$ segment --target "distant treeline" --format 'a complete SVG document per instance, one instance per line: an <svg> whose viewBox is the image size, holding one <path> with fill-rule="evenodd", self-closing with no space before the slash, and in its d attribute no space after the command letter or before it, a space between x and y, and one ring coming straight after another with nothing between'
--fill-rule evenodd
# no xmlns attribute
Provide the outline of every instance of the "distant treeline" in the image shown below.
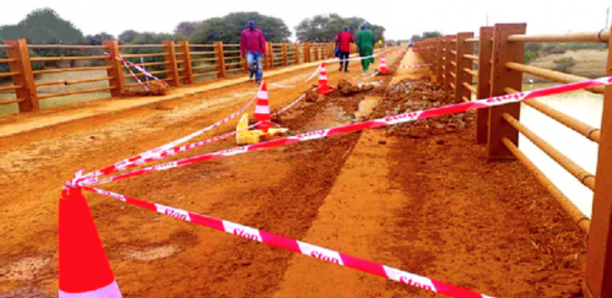
<svg viewBox="0 0 612 298"><path fill-rule="evenodd" d="M67 44L100 45L106 40L116 40L121 44L160 44L165 40L182 41L186 40L194 44L208 44L217 41L234 44L239 43L241 31L245 28L249 20L256 20L258 28L262 30L268 41L276 43L288 41L292 33L282 19L263 15L256 12L245 12L231 13L223 17L217 17L198 22L180 22L173 33L138 32L133 30L126 30L116 37L105 32L91 35L84 35L82 31L69 21L62 18L53 10L49 8L33 10L25 19L14 25L0 26L0 42L25 38L29 44ZM345 25L350 27L352 31L356 33L360 25L368 22L364 19L359 17L343 18L336 14L329 15L319 15L303 21L296 27L298 40L303 42L307 41L314 42L333 40L335 36ZM29 51L31 56L74 56L100 54L100 50L75 50L38 49ZM371 28L379 39L384 39L384 27L370 24ZM46 67L59 67L57 62L33 63L34 70ZM128 49L128 53L149 53L159 51L159 49ZM164 59L163 57L148 57L145 62L156 62ZM8 64L0 64L0 72L8 71ZM5 51L0 51L0 58L6 57ZM98 61L89 64L93 65L102 63Z"/></svg>

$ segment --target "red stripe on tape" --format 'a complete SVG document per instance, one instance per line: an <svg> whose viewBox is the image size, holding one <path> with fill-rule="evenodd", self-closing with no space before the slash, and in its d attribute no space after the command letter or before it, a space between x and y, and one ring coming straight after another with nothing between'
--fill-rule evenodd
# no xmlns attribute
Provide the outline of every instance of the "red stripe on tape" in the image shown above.
<svg viewBox="0 0 612 298"><path fill-rule="evenodd" d="M295 240L281 236L269 233L264 231L259 231L263 242L270 245L275 247L280 248L291 251L297 253L301 253L299 246Z"/></svg>
<svg viewBox="0 0 612 298"><path fill-rule="evenodd" d="M479 298L488 297L470 290L462 288L449 284L437 281L432 279L434 286L439 293L445 295L460 298Z"/></svg>
<svg viewBox="0 0 612 298"><path fill-rule="evenodd" d="M386 273L382 265L369 261L357 258L346 254L340 253L340 255L345 266L364 272L365 272L381 277L385 278L389 278Z"/></svg>

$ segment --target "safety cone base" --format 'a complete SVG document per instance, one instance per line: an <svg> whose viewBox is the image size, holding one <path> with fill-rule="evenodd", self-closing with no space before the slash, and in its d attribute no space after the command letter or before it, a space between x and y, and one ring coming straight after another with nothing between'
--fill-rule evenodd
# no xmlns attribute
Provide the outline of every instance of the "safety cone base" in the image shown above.
<svg viewBox="0 0 612 298"><path fill-rule="evenodd" d="M334 90L327 85L323 86L322 86L317 89L317 92L320 94L326 95L334 92Z"/></svg>
<svg viewBox="0 0 612 298"><path fill-rule="evenodd" d="M241 131L236 134L236 143L239 145L247 145L256 144L267 138L272 137L278 136L288 132L288 129L284 128L268 128L266 132L258 129L250 130L246 130L249 121L248 114L244 113L242 116L238 124L236 129Z"/></svg>

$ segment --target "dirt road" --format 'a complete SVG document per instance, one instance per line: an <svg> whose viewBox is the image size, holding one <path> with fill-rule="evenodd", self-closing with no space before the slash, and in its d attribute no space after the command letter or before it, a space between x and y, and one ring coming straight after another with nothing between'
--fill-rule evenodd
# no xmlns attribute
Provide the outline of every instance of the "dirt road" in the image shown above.
<svg viewBox="0 0 612 298"><path fill-rule="evenodd" d="M119 182L102 188L151 201L229 220L336 250L501 297L568 297L579 292L580 262L562 259L584 251L582 234L517 163L489 164L484 159L484 149L473 144L468 114L464 126L453 127L449 121L439 134L410 135L402 128L357 133L218 160ZM57 204L60 188L81 166L90 171L187 134L222 118L252 98L257 86L248 84L206 93L204 97L151 109L138 109L126 113L6 139L0 143L0 227L3 237L0 249L0 297L55 297L57 292ZM434 296L420 290L168 218L87 193L88 200L116 278L125 297L430 297ZM382 101L374 115L405 109L406 100L391 100L385 85L367 93L345 97L336 94L313 103L301 103L278 121L294 133L350 122L358 104L368 96ZM272 110L281 108L312 87L302 83L310 71L302 71L273 79L274 83L299 86L287 89L270 88ZM365 79L355 63L350 73L338 73L333 64L327 69L333 86L342 78L356 83ZM189 156L235 146L232 139L194 150ZM374 78L387 85L393 77ZM409 53L404 62L416 61L417 57ZM392 64L400 57L390 56L387 63ZM220 130L228 133L234 123Z"/></svg>

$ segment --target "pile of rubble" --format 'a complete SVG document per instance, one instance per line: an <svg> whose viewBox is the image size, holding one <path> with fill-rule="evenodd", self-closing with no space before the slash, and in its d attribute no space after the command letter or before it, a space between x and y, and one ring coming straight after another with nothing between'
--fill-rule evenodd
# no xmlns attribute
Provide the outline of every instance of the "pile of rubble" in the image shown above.
<svg viewBox="0 0 612 298"><path fill-rule="evenodd" d="M454 103L454 95L446 96L443 91L443 87L439 84L428 81L419 81L405 80L393 86L389 87L384 99L374 116L378 118L416 111L430 109L439 107ZM475 113L469 112L416 121L388 128L388 135L403 136L420 139L433 135L448 133L467 128L475 118Z"/></svg>
<svg viewBox="0 0 612 298"><path fill-rule="evenodd" d="M379 87L383 87L382 81L377 81L365 83L360 83L355 85L345 80L340 80L334 90L334 92L329 95L332 99L332 100L341 97L349 97L357 95L374 90ZM307 91L305 102L316 102L324 100L324 96L319 94L315 91Z"/></svg>
<svg viewBox="0 0 612 298"><path fill-rule="evenodd" d="M120 94L124 97L133 97L156 96L162 96L167 95L170 90L168 86L161 82L157 81L153 81L148 85L149 91L143 90L138 90L126 89Z"/></svg>

